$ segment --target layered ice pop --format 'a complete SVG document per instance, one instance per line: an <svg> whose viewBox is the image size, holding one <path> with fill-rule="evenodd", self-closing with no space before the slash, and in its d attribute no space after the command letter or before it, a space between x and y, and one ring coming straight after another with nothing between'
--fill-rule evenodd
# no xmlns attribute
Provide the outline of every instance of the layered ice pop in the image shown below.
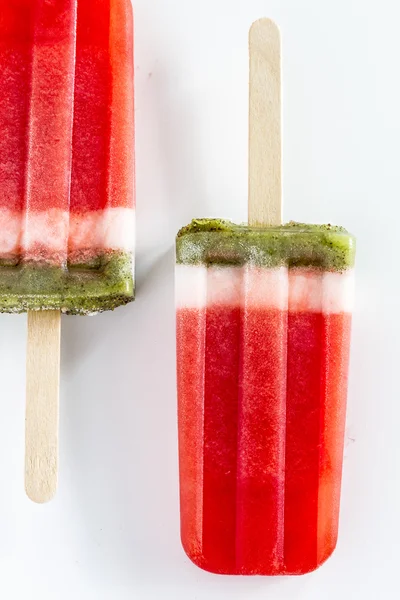
<svg viewBox="0 0 400 600"><path fill-rule="evenodd" d="M25 488L29 497L37 502L45 502L54 496L57 484L58 444L58 404L60 348L60 312L71 314L93 314L128 303L134 298L134 191L133 20L130 0L0 0L0 312L28 312L26 420L25 433Z"/></svg>
<svg viewBox="0 0 400 600"><path fill-rule="evenodd" d="M0 312L11 312L44 309L57 309L70 314L87 314L114 308L133 300L134 201L133 178L133 38L131 5L129 0L1 0L0 31Z"/></svg>
<svg viewBox="0 0 400 600"><path fill-rule="evenodd" d="M354 238L342 228L327 226L310 226L293 223L278 227L255 228L214 220L196 220L178 233L176 249L177 355L181 521L182 542L187 555L199 566L214 573L275 575L307 573L321 565L333 552L337 539L345 417L353 288Z"/></svg>

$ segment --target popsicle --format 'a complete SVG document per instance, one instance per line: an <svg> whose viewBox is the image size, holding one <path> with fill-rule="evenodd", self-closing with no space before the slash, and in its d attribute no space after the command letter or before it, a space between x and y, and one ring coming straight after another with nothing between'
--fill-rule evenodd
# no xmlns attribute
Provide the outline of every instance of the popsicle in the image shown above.
<svg viewBox="0 0 400 600"><path fill-rule="evenodd" d="M330 555L336 544L337 533L348 369L354 252L354 238L340 228L291 224L282 227L259 229L213 220L196 220L178 234L176 275L178 380L182 539L186 552L200 567L220 573L265 574L303 573L314 569Z"/></svg>
<svg viewBox="0 0 400 600"><path fill-rule="evenodd" d="M177 363L181 530L182 546L191 560L203 569L220 574L265 575L303 574L318 568L332 553L337 543L353 293L354 237L341 227L292 223L281 225L280 146L280 40L277 28L269 19L255 23L250 33L250 99L249 226L216 219L197 219L179 231L176 244Z"/></svg>
<svg viewBox="0 0 400 600"><path fill-rule="evenodd" d="M115 308L134 300L134 254L133 83L133 35L132 8L129 0L0 0L0 312L28 312L26 443L26 489L29 496L39 502L50 499L55 493L57 474L58 446L57 436L60 332L60 312L71 314L92 314Z"/></svg>
<svg viewBox="0 0 400 600"><path fill-rule="evenodd" d="M132 16L130 0L2 0L0 20L0 129L2 134L0 138L0 312L11 312L42 309L57 309L70 314L88 314L114 308L133 299L134 200L133 191L133 113Z"/></svg>

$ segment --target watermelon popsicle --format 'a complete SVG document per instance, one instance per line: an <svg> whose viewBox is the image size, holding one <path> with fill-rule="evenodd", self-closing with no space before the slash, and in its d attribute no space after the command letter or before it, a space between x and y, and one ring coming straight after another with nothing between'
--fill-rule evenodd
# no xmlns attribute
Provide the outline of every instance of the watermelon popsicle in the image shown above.
<svg viewBox="0 0 400 600"><path fill-rule="evenodd" d="M58 410L60 343L60 313L86 315L113 309L134 300L134 183L133 152L134 124L133 101L133 20L130 0L0 0L0 131L0 312L18 313L28 311L25 489L29 497L37 502L45 502L54 496L57 483L58 446Z"/></svg>
<svg viewBox="0 0 400 600"><path fill-rule="evenodd" d="M284 575L308 573L320 566L333 552L337 540L349 353L355 240L341 227L292 223L282 225L281 179L281 124L280 39L278 27L268 19L260 19L250 28L249 170L248 226L217 219L197 219L179 231L176 244L177 372L181 523L181 538L184 549L195 564L213 573L251 575Z"/></svg>
<svg viewBox="0 0 400 600"><path fill-rule="evenodd" d="M57 309L70 314L87 314L114 308L133 299L134 200L133 193L133 99L132 16L130 0L2 0L0 23L0 126L2 133L0 140L0 311L9 312L43 309Z"/></svg>
<svg viewBox="0 0 400 600"><path fill-rule="evenodd" d="M182 543L189 557L198 565L213 572L231 574L301 574L317 568L333 551L337 538L349 352L354 252L354 238L341 228L293 224L273 228L259 229L213 220L196 220L178 234L176 272L178 392Z"/></svg>

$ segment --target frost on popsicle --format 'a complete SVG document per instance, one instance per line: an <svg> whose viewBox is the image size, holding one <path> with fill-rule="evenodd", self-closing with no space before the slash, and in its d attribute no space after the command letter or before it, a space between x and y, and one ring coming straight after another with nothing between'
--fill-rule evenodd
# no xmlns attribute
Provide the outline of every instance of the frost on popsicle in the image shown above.
<svg viewBox="0 0 400 600"><path fill-rule="evenodd" d="M238 265L250 264L255 266L274 267L281 265L312 267L336 271L344 270L354 265L355 245L354 237L341 227L329 225L310 225L292 222L278 227L254 228L244 225L236 225L228 221L213 219L196 219L178 232L176 247L177 264Z"/></svg>

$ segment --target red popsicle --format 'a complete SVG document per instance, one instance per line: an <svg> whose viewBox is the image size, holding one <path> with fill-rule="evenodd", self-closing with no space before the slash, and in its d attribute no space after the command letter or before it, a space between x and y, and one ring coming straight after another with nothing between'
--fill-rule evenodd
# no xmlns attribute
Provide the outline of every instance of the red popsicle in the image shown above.
<svg viewBox="0 0 400 600"><path fill-rule="evenodd" d="M177 239L176 293L177 311L177 355L181 536L185 551L194 563L209 571L222 574L263 575L304 574L317 568L332 554L337 542L349 354L354 252L354 238L340 227L281 224L280 144L280 45L278 29L271 21L262 20L253 26L250 37L250 120L249 227L213 219L195 220L179 232Z"/></svg>
<svg viewBox="0 0 400 600"><path fill-rule="evenodd" d="M134 239L133 136L133 26L131 0L0 0L0 312L28 312L26 442L26 491L37 502L46 501L54 495L57 481L57 447L60 334L60 314L90 314L113 309L134 300Z"/></svg>
<svg viewBox="0 0 400 600"><path fill-rule="evenodd" d="M347 383L351 301L351 271L332 272L262 269L177 264L177 340L182 539L186 552L199 566L217 573L266 574L298 574L313 570L331 554L336 544L337 535Z"/></svg>
<svg viewBox="0 0 400 600"><path fill-rule="evenodd" d="M133 53L132 8L129 0L0 0L0 84L2 92L0 102L0 264L18 264L22 261L43 270L54 266L89 265L104 255L124 255L125 262L130 264L134 243L133 139ZM47 269L47 276L54 289L58 276ZM68 281L63 281L61 293L68 287Z"/></svg>

